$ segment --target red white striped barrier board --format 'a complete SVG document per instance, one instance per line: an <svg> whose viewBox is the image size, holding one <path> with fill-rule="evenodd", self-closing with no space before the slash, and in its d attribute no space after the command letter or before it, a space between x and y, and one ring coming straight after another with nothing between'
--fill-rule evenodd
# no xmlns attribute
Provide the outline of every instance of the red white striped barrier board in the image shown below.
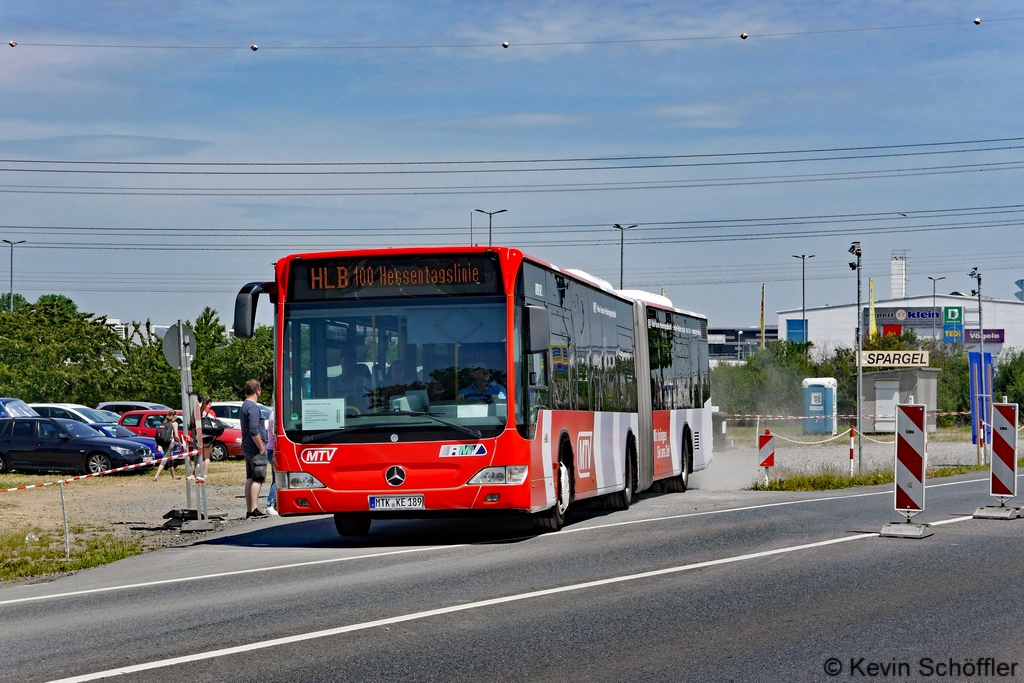
<svg viewBox="0 0 1024 683"><path fill-rule="evenodd" d="M758 437L760 467L774 467L775 443L774 437L766 430L765 434Z"/></svg>
<svg viewBox="0 0 1024 683"><path fill-rule="evenodd" d="M894 500L895 510L904 514L909 518L925 509L925 472L927 465L927 433L925 427L926 406L919 404L908 404L896 406L895 475L895 493Z"/></svg>
<svg viewBox="0 0 1024 683"><path fill-rule="evenodd" d="M1001 499L1016 497L1017 466L1016 448L1017 442L1018 408L1017 404L993 404L993 419L990 495Z"/></svg>

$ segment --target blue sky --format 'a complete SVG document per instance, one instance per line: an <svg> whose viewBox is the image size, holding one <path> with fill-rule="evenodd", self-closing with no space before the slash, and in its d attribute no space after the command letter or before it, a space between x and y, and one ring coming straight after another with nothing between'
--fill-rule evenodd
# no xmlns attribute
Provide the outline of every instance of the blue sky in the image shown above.
<svg viewBox="0 0 1024 683"><path fill-rule="evenodd" d="M619 248L613 223L641 225L627 234L625 285L668 293L678 307L705 312L713 325L756 325L761 283L766 282L768 313L800 304L799 254L816 254L807 271L808 306L850 301L857 293L845 250L855 238L864 243L866 277L887 293L890 252L907 249L909 294L931 293L929 276L947 276L940 290L970 290L969 268L982 268L987 294L1010 298L1024 272L1019 210L986 208L1022 204L1023 136L1021 17L1004 3L595 2L499 3L479 2L7 3L0 7L1 38L19 42L0 51L1 238L29 240L15 251L15 289L33 299L46 292L66 293L90 311L121 319L192 319L207 304L229 319L235 291L246 281L268 278L275 257L300 250L398 244L465 244L473 209L508 210L495 218L495 241L618 282ZM38 164L41 160L91 162L228 163L362 163L330 167ZM749 156L758 152L911 145L996 139L1005 142L849 152ZM497 164L398 166L380 163L495 160ZM239 49L164 49L54 46L63 45L234 47ZM310 170L361 171L359 175L295 175ZM571 158L604 160L571 163L509 162ZM9 253L1 254L0 279L6 289ZM261 171L260 175L194 174L212 171ZM611 157L676 157L625 162ZM488 217L476 214L477 240ZM925 151L943 154L877 157Z"/></svg>

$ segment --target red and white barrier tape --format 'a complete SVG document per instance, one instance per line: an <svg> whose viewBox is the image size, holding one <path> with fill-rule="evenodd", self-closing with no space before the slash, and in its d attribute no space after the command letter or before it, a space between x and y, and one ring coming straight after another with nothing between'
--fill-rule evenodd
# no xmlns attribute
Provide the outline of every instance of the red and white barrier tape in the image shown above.
<svg viewBox="0 0 1024 683"><path fill-rule="evenodd" d="M831 418L833 416L806 416L784 415L744 414L738 414L720 413L722 416L734 419L753 420L759 419L764 420L822 420ZM928 415L941 416L971 416L971 411L953 411L949 412L937 411L928 411ZM863 415L862 418L877 419L895 419L895 415ZM852 414L840 414L835 416L836 419L856 419L858 415Z"/></svg>
<svg viewBox="0 0 1024 683"><path fill-rule="evenodd" d="M0 489L0 493L7 492L12 492L45 487L69 483L95 477L103 476L109 474L133 470L148 467L155 466L167 460L182 460L186 458L197 454L198 450L194 450L187 452L180 452L168 457L156 458L150 461L111 469L96 473L87 474L56 481L22 486L4 489Z"/></svg>

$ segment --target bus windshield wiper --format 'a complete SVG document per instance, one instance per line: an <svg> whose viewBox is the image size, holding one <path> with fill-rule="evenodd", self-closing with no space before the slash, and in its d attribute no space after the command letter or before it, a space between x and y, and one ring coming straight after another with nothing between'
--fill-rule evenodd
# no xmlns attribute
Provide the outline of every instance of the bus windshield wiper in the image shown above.
<svg viewBox="0 0 1024 683"><path fill-rule="evenodd" d="M422 411L392 411L386 414L396 415L403 415L421 417L426 417L432 420L478 439L482 438L481 432L441 418L429 413Z"/></svg>

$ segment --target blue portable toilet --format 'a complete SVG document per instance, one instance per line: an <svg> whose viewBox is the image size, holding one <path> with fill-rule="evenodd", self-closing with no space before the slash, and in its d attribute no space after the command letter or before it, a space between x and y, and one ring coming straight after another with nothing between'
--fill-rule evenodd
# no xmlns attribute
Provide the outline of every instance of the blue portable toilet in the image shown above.
<svg viewBox="0 0 1024 683"><path fill-rule="evenodd" d="M807 378L802 381L804 418L804 434L829 434L835 436L837 432L837 380L833 378Z"/></svg>

